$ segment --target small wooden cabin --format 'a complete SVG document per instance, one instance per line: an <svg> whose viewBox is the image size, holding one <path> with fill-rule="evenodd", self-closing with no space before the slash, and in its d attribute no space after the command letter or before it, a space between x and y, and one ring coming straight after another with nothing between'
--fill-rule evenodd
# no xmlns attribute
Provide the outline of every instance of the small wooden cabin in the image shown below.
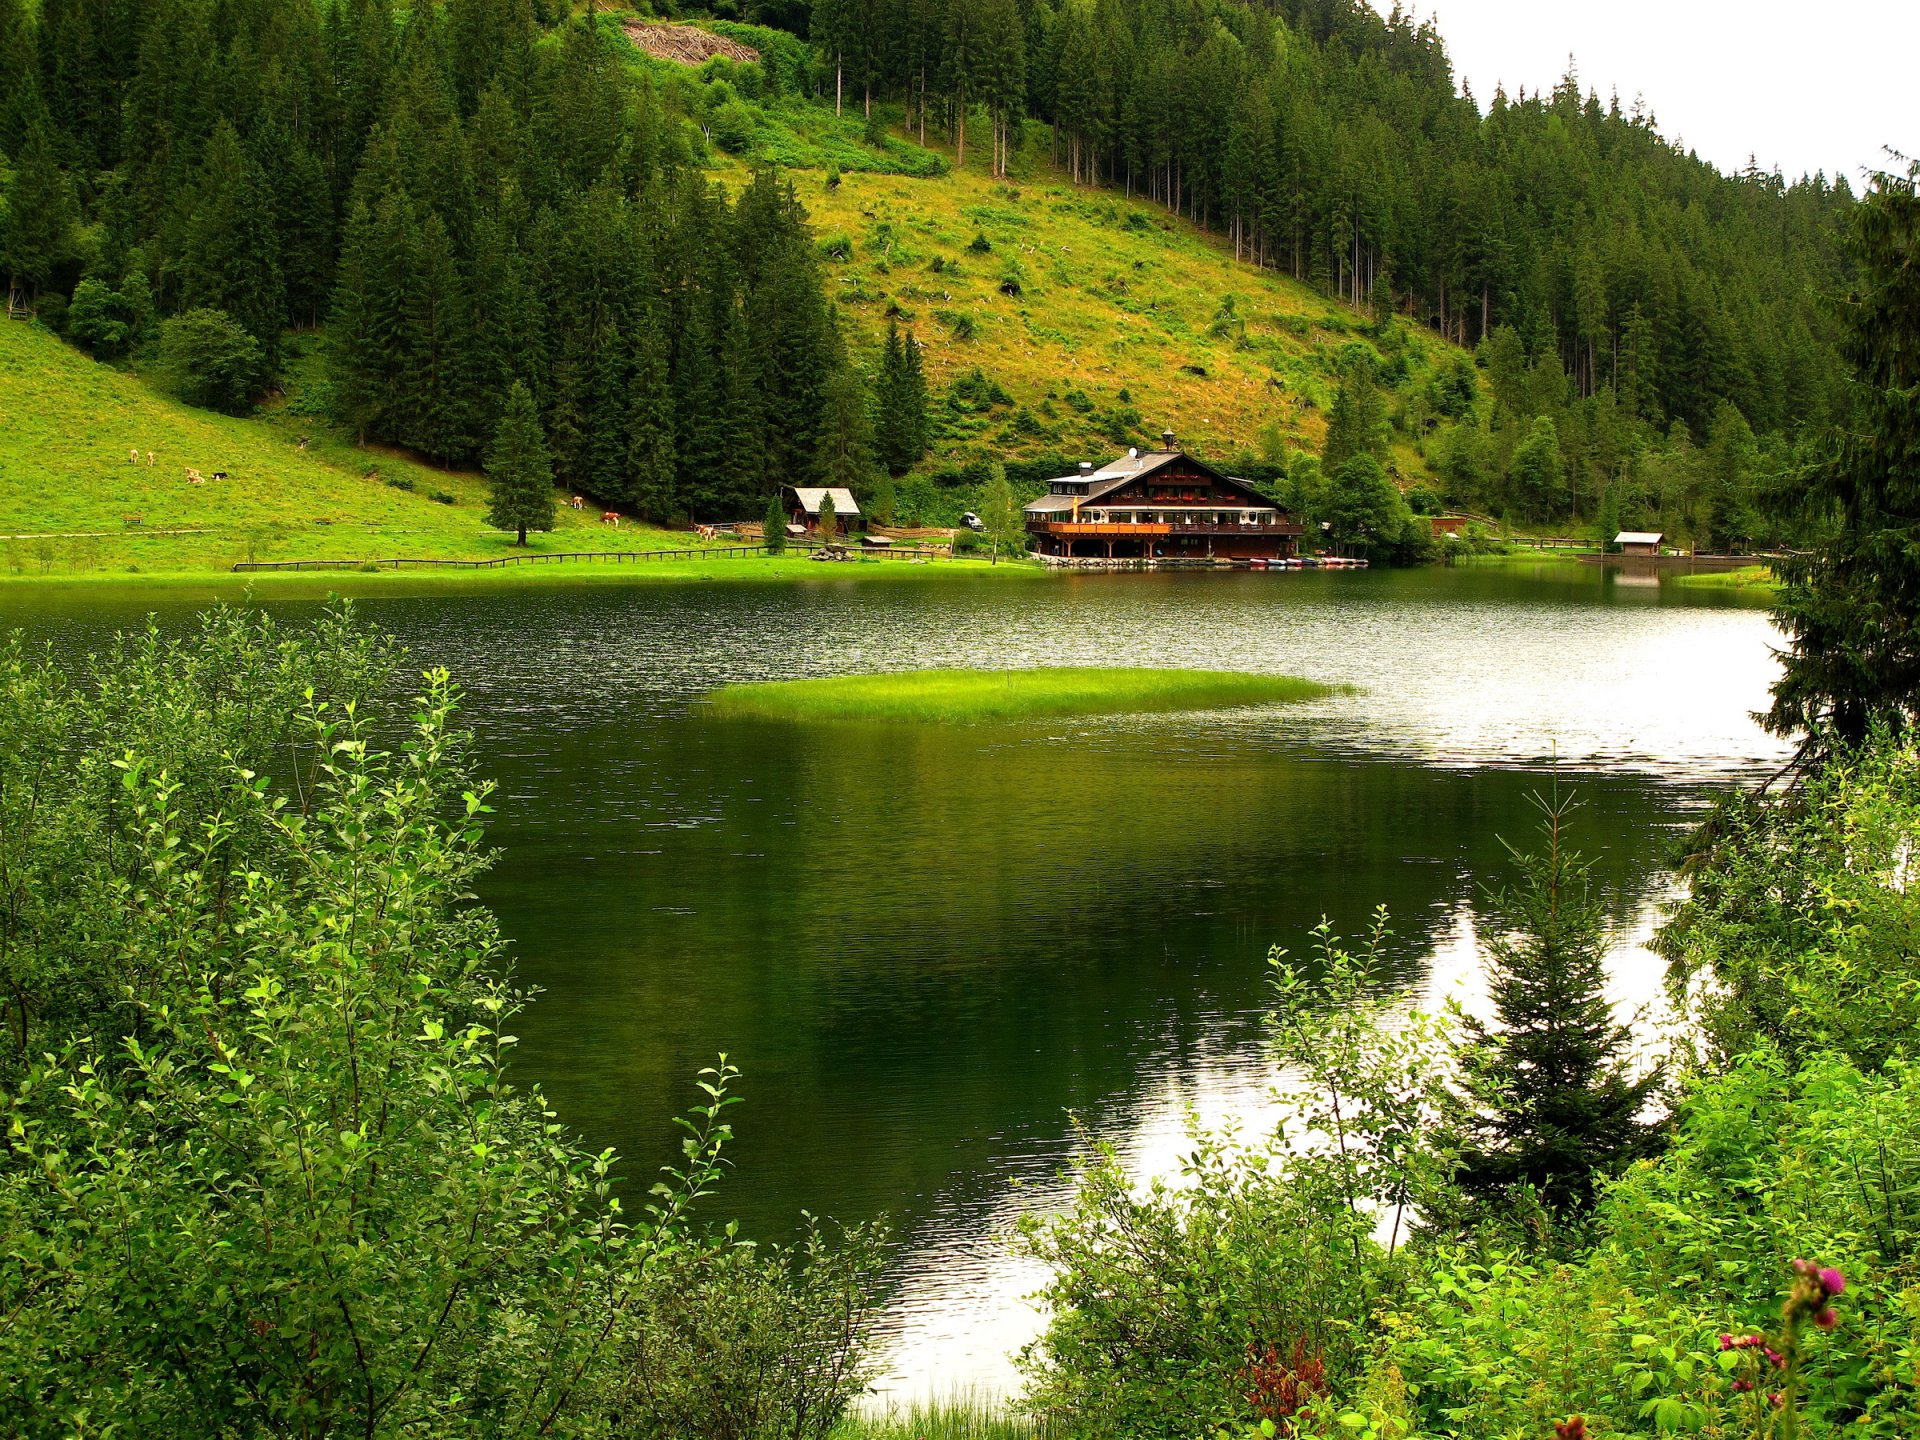
<svg viewBox="0 0 1920 1440"><path fill-rule="evenodd" d="M1099 467L1083 461L1077 473L1050 480L1047 494L1025 505L1026 527L1035 551L1045 556L1117 559L1279 559L1291 557L1304 526L1247 482L1230 477L1178 450L1171 431L1162 433L1163 449L1144 453L1136 449Z"/></svg>
<svg viewBox="0 0 1920 1440"><path fill-rule="evenodd" d="M782 491L790 522L790 533L797 533L791 528L798 525L801 534L818 534L823 502L829 495L833 502L835 535L845 534L864 528L864 519L850 491L843 487L805 487L785 486Z"/></svg>
<svg viewBox="0 0 1920 1440"><path fill-rule="evenodd" d="M1614 537L1614 544L1622 554L1638 556L1659 556L1664 537L1663 532L1635 532L1621 531Z"/></svg>

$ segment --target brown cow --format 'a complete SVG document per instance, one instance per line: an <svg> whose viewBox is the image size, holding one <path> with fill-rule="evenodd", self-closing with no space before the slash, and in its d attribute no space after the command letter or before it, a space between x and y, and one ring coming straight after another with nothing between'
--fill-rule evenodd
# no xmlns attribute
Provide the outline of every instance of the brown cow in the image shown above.
<svg viewBox="0 0 1920 1440"><path fill-rule="evenodd" d="M603 512L600 518L603 525L611 525L618 529L621 516L616 512L608 510Z"/></svg>

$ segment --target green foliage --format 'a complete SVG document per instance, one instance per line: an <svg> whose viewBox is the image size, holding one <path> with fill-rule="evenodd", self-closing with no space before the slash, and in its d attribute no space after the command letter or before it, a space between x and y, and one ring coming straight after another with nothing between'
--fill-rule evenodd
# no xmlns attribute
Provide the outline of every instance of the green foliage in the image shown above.
<svg viewBox="0 0 1920 1440"><path fill-rule="evenodd" d="M1026 545L1026 534L1022 510L1009 482L1004 465L995 460L990 467L988 480L982 490L979 513L996 563L1003 550L1011 556L1023 553Z"/></svg>
<svg viewBox="0 0 1920 1440"><path fill-rule="evenodd" d="M1518 509L1530 518L1544 519L1563 512L1567 501L1565 468L1557 430L1551 418L1541 415L1534 420L1525 438L1514 452L1510 476L1510 492Z"/></svg>
<svg viewBox="0 0 1920 1440"><path fill-rule="evenodd" d="M1806 512L1833 527L1822 538L1782 559L1779 616L1792 641L1766 722L1777 734L1805 734L1816 747L1857 744L1878 724L1903 729L1920 714L1920 608L1915 605L1916 542L1920 540L1920 409L1914 401L1920 370L1920 269L1913 263L1920 241L1920 165L1905 177L1879 176L1855 216L1850 246L1859 275L1841 311L1847 327L1842 349L1854 383L1857 422L1833 437L1823 460L1808 477Z"/></svg>
<svg viewBox="0 0 1920 1440"><path fill-rule="evenodd" d="M490 493L487 523L495 529L516 531L517 543L525 546L528 530L552 530L554 522L555 502L552 471L533 398L525 386L516 381L509 391L506 406L487 457Z"/></svg>
<svg viewBox="0 0 1920 1440"><path fill-rule="evenodd" d="M1467 1019L1458 1060L1460 1161L1454 1181L1476 1202L1510 1203L1523 1192L1553 1213L1579 1215L1592 1206L1596 1176L1612 1176L1652 1149L1652 1135L1640 1118L1659 1079L1657 1072L1635 1079L1629 1075L1630 1037L1606 998L1606 914L1586 860L1566 847L1565 826L1575 802L1556 793L1535 799L1542 813L1542 849L1524 852L1509 846L1519 880L1493 893L1494 928L1485 945L1485 967L1497 1025Z"/></svg>
<svg viewBox="0 0 1920 1440"><path fill-rule="evenodd" d="M1385 407L1374 379L1365 366L1356 364L1348 367L1340 382L1329 417L1326 435L1320 458L1324 471L1331 476L1349 461L1358 458L1383 460L1388 452Z"/></svg>
<svg viewBox="0 0 1920 1440"><path fill-rule="evenodd" d="M1071 1208L1058 1218L1031 1218L1022 1229L1029 1251L1053 1267L1050 1328L1024 1359L1032 1383L1028 1403L1072 1433L1142 1436L1203 1432L1221 1424L1274 1424L1301 1416L1274 1408L1279 1393L1253 1381L1284 1366L1322 1376L1306 1407L1317 1426L1335 1422L1336 1397L1360 1381L1371 1347L1368 1319L1405 1281L1407 1221L1446 1167L1423 1139L1442 1092L1440 1024L1418 1014L1391 1028L1380 1026L1390 1002L1380 989L1388 933L1382 916L1356 958L1322 925L1310 967L1274 952L1276 1009L1269 1026L1277 1058L1300 1078L1276 1097L1285 1115L1272 1133L1244 1146L1234 1137L1195 1133L1177 1180L1138 1186L1107 1147L1095 1147Z"/></svg>
<svg viewBox="0 0 1920 1440"><path fill-rule="evenodd" d="M821 498L817 519L817 535L822 542L830 544L837 542L843 527L838 515L832 494L825 494Z"/></svg>
<svg viewBox="0 0 1920 1440"><path fill-rule="evenodd" d="M638 1302L618 1360L622 1382L614 1400L620 1412L639 1418L619 1431L624 1440L677 1440L687 1437L748 1440L823 1440L836 1430L871 1378L883 1248L879 1231L853 1228L830 1240L823 1227L809 1216L803 1238L792 1248L733 1245L688 1248L667 1255L658 1263Z"/></svg>
<svg viewBox="0 0 1920 1440"><path fill-rule="evenodd" d="M624 1224L609 1191L609 1157L579 1151L552 1124L538 1091L517 1091L503 1075L521 996L498 975L501 942L489 916L469 903L489 789L467 770L470 742L451 720L459 694L443 671L427 673L413 701L392 699L393 650L336 615L310 636L280 633L270 622L216 612L194 637L125 639L84 682L12 654L6 664L5 755L30 742L46 807L20 813L25 834L9 825L8 854L61 878L15 918L10 956L31 955L48 1002L26 1014L1 1101L11 1139L0 1172L1 1300L12 1320L0 1338L0 1415L9 1434L113 1433L184 1437L290 1428L441 1435L534 1434L590 1414L610 1328L656 1231ZM700 1131L692 1181L658 1212L670 1222L711 1173L712 1128ZM80 853L109 862L96 872L72 865Z"/></svg>
<svg viewBox="0 0 1920 1440"><path fill-rule="evenodd" d="M162 325L159 352L160 369L170 389L188 404L236 415L247 413L268 378L266 357L257 339L233 318L218 310L198 309L171 317Z"/></svg>
<svg viewBox="0 0 1920 1440"><path fill-rule="evenodd" d="M710 697L714 713L728 717L792 722L993 723L1037 716L1142 713L1284 703L1323 697L1336 689L1294 677L1168 668L1050 667L1018 670L971 670L927 669L883 675L845 675L793 681L738 683L722 687Z"/></svg>
<svg viewBox="0 0 1920 1440"><path fill-rule="evenodd" d="M1418 557L1427 541L1426 527L1416 520L1404 497L1375 459L1365 454L1350 457L1327 477L1308 512L1331 525L1327 536L1335 544L1395 562Z"/></svg>
<svg viewBox="0 0 1920 1440"><path fill-rule="evenodd" d="M776 491L769 498L763 520L763 536L769 554L778 555L785 553L788 539L787 530L789 519L781 492Z"/></svg>
<svg viewBox="0 0 1920 1440"><path fill-rule="evenodd" d="M1799 1061L1824 1052L1841 1053L1865 1068L1876 1068L1907 1048L1920 1028L1920 967L1911 938L1920 932L1920 899L1909 882L1914 835L1920 834L1920 754L1912 740L1888 738L1841 756L1783 797L1732 795L1722 800L1702 835L1702 850L1693 867L1691 893L1660 938L1676 996L1696 995L1700 1047L1706 1059L1721 1065L1760 1046Z"/></svg>

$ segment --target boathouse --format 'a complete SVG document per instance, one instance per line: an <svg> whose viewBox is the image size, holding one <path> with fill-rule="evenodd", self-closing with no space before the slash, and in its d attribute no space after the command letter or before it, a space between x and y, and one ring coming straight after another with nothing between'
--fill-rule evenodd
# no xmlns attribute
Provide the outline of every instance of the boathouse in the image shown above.
<svg viewBox="0 0 1920 1440"><path fill-rule="evenodd" d="M1025 505L1026 528L1035 551L1042 556L1101 559L1272 560L1291 557L1304 526L1245 481L1230 477L1179 450L1172 431L1162 433L1162 449L1146 452L1134 450L1099 467L1083 462L1077 472L1048 482L1048 493Z"/></svg>
<svg viewBox="0 0 1920 1440"><path fill-rule="evenodd" d="M864 528L864 519L850 490L843 487L803 487L785 486L782 491L790 522L790 533L815 533L819 531L822 505L825 497L832 496L836 535Z"/></svg>
<svg viewBox="0 0 1920 1440"><path fill-rule="evenodd" d="M1613 542L1622 554L1638 556L1656 556L1660 554L1664 536L1663 532L1635 532L1621 531L1616 536Z"/></svg>

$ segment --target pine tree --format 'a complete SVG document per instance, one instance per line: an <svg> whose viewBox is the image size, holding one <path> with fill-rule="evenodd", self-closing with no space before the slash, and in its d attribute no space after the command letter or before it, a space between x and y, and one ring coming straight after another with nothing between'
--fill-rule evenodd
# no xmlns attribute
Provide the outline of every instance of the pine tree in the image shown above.
<svg viewBox="0 0 1920 1440"><path fill-rule="evenodd" d="M229 122L222 120L215 131L196 180L191 212L179 265L182 304L222 310L247 329L261 345L270 370L276 366L287 313L272 195L265 177Z"/></svg>
<svg viewBox="0 0 1920 1440"><path fill-rule="evenodd" d="M675 490L676 452L673 398L669 383L665 325L658 306L643 314L633 335L625 418L626 464L632 501L641 514L663 521L685 509Z"/></svg>
<svg viewBox="0 0 1920 1440"><path fill-rule="evenodd" d="M1597 1175L1613 1174L1651 1149L1656 1136L1640 1117L1659 1076L1629 1077L1630 1034L1615 1018L1607 996L1605 913L1586 860L1567 846L1566 824L1574 805L1556 793L1535 799L1543 814L1544 849L1528 853L1510 847L1519 881L1491 895L1498 930L1486 947L1486 971L1497 1024L1468 1020L1459 1052L1458 1184L1470 1198L1494 1202L1527 1185L1552 1212L1575 1215L1591 1206Z"/></svg>
<svg viewBox="0 0 1920 1440"><path fill-rule="evenodd" d="M1806 509L1833 526L1825 537L1777 563L1783 589L1777 613L1792 640L1766 723L1776 734L1804 734L1810 754L1856 746L1878 726L1901 732L1920 722L1920 485L1920 287L1920 163L1904 177L1879 175L1855 215L1851 244L1859 275L1845 302L1843 353L1853 375L1858 421L1830 441L1826 457L1809 478Z"/></svg>
<svg viewBox="0 0 1920 1440"><path fill-rule="evenodd" d="M872 472L868 408L865 390L858 373L845 364L830 376L824 388L819 440L812 472L817 484L864 493Z"/></svg>
<svg viewBox="0 0 1920 1440"><path fill-rule="evenodd" d="M1386 418L1385 406L1374 380L1360 365L1353 365L1343 376L1330 411L1321 457L1323 471L1332 476L1350 459L1363 456L1383 460L1387 451Z"/></svg>
<svg viewBox="0 0 1920 1440"><path fill-rule="evenodd" d="M769 554L783 555L787 547L787 533L788 517L781 492L776 491L769 498L763 521L763 537Z"/></svg>
<svg viewBox="0 0 1920 1440"><path fill-rule="evenodd" d="M486 458L486 470L490 484L488 524L496 529L516 531L516 545L526 546L528 530L550 531L554 526L555 508L552 470L534 399L524 384L516 381L508 391L504 410Z"/></svg>
<svg viewBox="0 0 1920 1440"><path fill-rule="evenodd" d="M74 206L71 185L57 163L50 137L44 126L35 125L29 132L8 190L4 228L0 228L0 259L12 280L37 290L51 279L56 268L73 256Z"/></svg>
<svg viewBox="0 0 1920 1440"><path fill-rule="evenodd" d="M1566 499L1566 470L1557 429L1551 417L1541 415L1534 420L1525 440L1515 450L1509 476L1510 489L1516 504L1525 514L1544 519L1560 512Z"/></svg>
<svg viewBox="0 0 1920 1440"><path fill-rule="evenodd" d="M838 540L839 522L835 503L831 494L822 494L817 520L817 534L823 544L833 544Z"/></svg>

